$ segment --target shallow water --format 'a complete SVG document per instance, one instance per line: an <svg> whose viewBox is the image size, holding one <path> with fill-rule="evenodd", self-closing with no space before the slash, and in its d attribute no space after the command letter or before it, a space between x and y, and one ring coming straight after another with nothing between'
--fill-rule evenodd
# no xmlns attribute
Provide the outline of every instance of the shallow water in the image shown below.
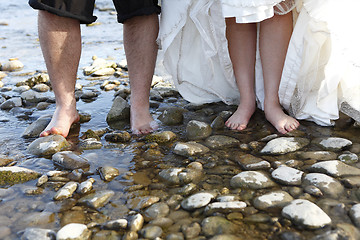
<svg viewBox="0 0 360 240"><path fill-rule="evenodd" d="M89 161L91 167L88 173L96 180L95 191L106 189L115 191L115 195L109 204L99 210L76 207L72 207L72 200L56 202L52 200L57 186L47 186L40 195L26 195L24 190L35 187L36 180L14 185L8 188L9 192L4 195L0 191L0 219L12 230L7 239L17 238L17 232L35 226L57 230L64 224L65 216L75 214L74 220L86 223L95 222L99 223L128 216L129 211L125 203L136 196L152 195L159 196L161 200L176 193L180 187L166 186L157 177L159 171L172 167L186 167L192 160L203 163L205 175L198 184L199 189L223 191L225 187L229 189L230 178L242 170L231 158L241 151L237 148L232 148L213 151L199 158L187 158L176 156L173 152L171 144L158 147L164 157L150 156L150 160L144 157L144 151L139 144L145 141L141 138L134 138L128 144L114 144L101 140L104 146L100 149L80 151L76 148L80 135L89 129L97 130L109 127L105 120L111 106L114 95L113 91L100 91L100 95L92 102L78 101L78 110L91 115L91 120L76 126L70 133L68 140L76 151ZM5 86L13 87L15 83L28 78L23 73L45 70L37 34L36 12L28 6L26 0L17 0L12 2L0 0L0 59L0 63L10 58L18 58L24 65L24 69L19 72L13 72L3 79ZM85 89L99 91L99 85L90 86L101 81L89 80L83 75L81 68L89 65L93 55L119 62L125 58L122 42L122 25L117 23L110 0L97 0L97 8L94 14L98 16L97 22L102 24L91 26L82 26L83 48L78 77L78 82L85 86ZM32 156L26 152L26 148L35 139L25 139L20 137L27 126L42 115L51 114L54 110L54 103L45 111L38 111L31 107L26 108L27 114L18 114L21 109L6 111L0 110L0 154L15 160L17 165L45 173L59 168L49 159ZM360 129L348 124L341 128L321 127L309 122L301 122L300 132L311 140L318 137L338 136L349 139L355 144L360 144ZM250 239L277 239L276 232L290 230L298 232L303 230L282 222L280 228L268 223L253 224L245 221L237 220L239 236ZM241 132L235 132L225 129L213 133L231 136L246 144L258 140L276 131L264 119L264 115L259 111L254 116L248 130ZM208 122L222 110L234 110L234 106L229 107L222 104L213 104L185 113L184 124L193 119L203 120ZM351 221L343 215L333 212L332 218L334 223L325 229L314 231L303 231L303 238L309 239L333 227L338 223L350 223ZM121 176L110 182L104 182L96 172L98 168L107 165L117 168ZM160 130L170 130L177 134L180 141L185 141L186 124L178 126L161 126ZM360 201L348 188L348 191L337 199L343 202L348 209L354 202ZM267 192L267 190L233 190L233 194L238 194L244 199ZM165 100L161 103L162 107L187 105L178 96L175 102ZM272 163L278 160L291 160L292 155L268 157L265 159ZM191 214L193 220L199 221L203 217L201 210ZM303 150L308 151L320 150L314 145L309 145ZM52 212L51 216L42 216L36 218L35 213ZM275 219L280 217L278 212L267 213ZM17 92L9 91L4 93L10 96L17 96ZM130 178L122 177L130 173L132 174ZM251 153L260 157L255 150ZM281 186L285 191L290 188ZM111 9L106 11L100 11L100 9ZM312 164L304 161L306 166ZM127 124L124 130L129 130ZM359 168L359 163L353 165ZM74 201L79 199L77 194Z"/></svg>

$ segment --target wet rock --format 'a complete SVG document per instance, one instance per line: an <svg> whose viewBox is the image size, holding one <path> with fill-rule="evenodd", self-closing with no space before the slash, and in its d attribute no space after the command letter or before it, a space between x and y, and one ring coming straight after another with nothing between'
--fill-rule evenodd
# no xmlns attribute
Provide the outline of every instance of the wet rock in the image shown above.
<svg viewBox="0 0 360 240"><path fill-rule="evenodd" d="M0 71L0 79L2 79L6 77L8 75L4 72ZM1 67L0 66L0 68L1 68Z"/></svg>
<svg viewBox="0 0 360 240"><path fill-rule="evenodd" d="M6 166L11 163L15 161L14 160L9 158L5 156L1 156L0 154L0 167Z"/></svg>
<svg viewBox="0 0 360 240"><path fill-rule="evenodd" d="M330 217L320 208L315 204L307 200L297 199L293 201L287 206L282 209L282 215L286 218L290 219L294 224L306 227L310 229L314 229L321 228L331 223Z"/></svg>
<svg viewBox="0 0 360 240"><path fill-rule="evenodd" d="M171 233L166 236L166 240L183 240L185 239L182 233L178 232L179 233Z"/></svg>
<svg viewBox="0 0 360 240"><path fill-rule="evenodd" d="M19 59L14 58L12 59L8 59L10 60L6 62L1 65L1 70L3 71L7 71L11 72L13 71L17 71L21 70L24 66L23 63L18 60Z"/></svg>
<svg viewBox="0 0 360 240"><path fill-rule="evenodd" d="M348 177L345 177L341 179L341 181L344 185L346 187L351 188L355 188L360 187L360 176L352 176Z"/></svg>
<svg viewBox="0 0 360 240"><path fill-rule="evenodd" d="M318 138L313 140L313 143L318 145L324 149L330 151L338 151L344 148L352 145L352 142L349 140L344 138L334 137L329 137L325 138Z"/></svg>
<svg viewBox="0 0 360 240"><path fill-rule="evenodd" d="M169 206L167 204L163 203L155 203L145 210L144 215L145 220L149 222L149 221L167 216L169 214L170 210Z"/></svg>
<svg viewBox="0 0 360 240"><path fill-rule="evenodd" d="M149 142L155 142L161 144L168 143L173 141L177 138L176 134L170 131L164 131L162 132L154 133L150 134L145 137L145 140Z"/></svg>
<svg viewBox="0 0 360 240"><path fill-rule="evenodd" d="M119 96L117 96L114 100L111 108L107 116L106 120L108 124L112 122L119 121L129 121L130 117L130 107L128 103L124 99Z"/></svg>
<svg viewBox="0 0 360 240"><path fill-rule="evenodd" d="M47 85L43 83L41 83L36 85L32 88L32 89L37 92L46 92L50 90L50 87Z"/></svg>
<svg viewBox="0 0 360 240"><path fill-rule="evenodd" d="M124 131L117 131L115 132L106 134L105 136L105 140L111 142L118 143L116 142L124 143L129 142L131 138L131 136L128 132Z"/></svg>
<svg viewBox="0 0 360 240"><path fill-rule="evenodd" d="M36 105L36 109L41 110L39 111L47 109L51 104L52 103L44 102L40 102Z"/></svg>
<svg viewBox="0 0 360 240"><path fill-rule="evenodd" d="M270 188L276 186L276 183L271 180L267 175L261 172L257 171L244 171L231 178L230 185L234 188L242 188L257 189Z"/></svg>
<svg viewBox="0 0 360 240"><path fill-rule="evenodd" d="M354 153L348 152L349 153L344 153L339 156L338 159L342 162L346 163L347 164L353 164L358 162L359 160L358 156Z"/></svg>
<svg viewBox="0 0 360 240"><path fill-rule="evenodd" d="M110 181L114 179L115 177L119 176L119 170L116 168L109 166L103 166L105 167L100 167L98 170L102 179L106 181Z"/></svg>
<svg viewBox="0 0 360 240"><path fill-rule="evenodd" d="M187 224L183 224L181 227L181 230L186 239L193 239L199 236L201 232L201 227L199 223L195 222L192 223L188 225Z"/></svg>
<svg viewBox="0 0 360 240"><path fill-rule="evenodd" d="M13 91L20 93L30 90L30 87L26 85L24 85L22 86L16 87Z"/></svg>
<svg viewBox="0 0 360 240"><path fill-rule="evenodd" d="M360 176L360 170L359 168L353 167L342 162L337 160L333 160L331 161L326 161L317 163L312 165L309 169L310 171L324 173L333 177L355 176Z"/></svg>
<svg viewBox="0 0 360 240"><path fill-rule="evenodd" d="M167 182L167 183L176 185L177 184L181 184L183 185L192 182L196 182L201 178L203 169L201 164L197 162L194 162L189 164L186 168L173 168L162 170L159 174L160 177Z"/></svg>
<svg viewBox="0 0 360 240"><path fill-rule="evenodd" d="M220 116L218 116L212 121L211 125L210 125L213 130L219 130L224 128L225 127L225 123L223 118Z"/></svg>
<svg viewBox="0 0 360 240"><path fill-rule="evenodd" d="M52 116L50 115L46 115L39 118L34 122L28 126L25 130L22 135L22 137L27 138L38 137L40 134L46 127L50 122Z"/></svg>
<svg viewBox="0 0 360 240"><path fill-rule="evenodd" d="M14 166L10 166L12 167L0 167L0 186L6 185L10 185L14 184L21 183L36 179L41 175L35 171L26 168Z"/></svg>
<svg viewBox="0 0 360 240"><path fill-rule="evenodd" d="M74 182L68 182L61 188L60 188L56 194L53 199L57 201L60 200L67 199L65 198L70 198L74 192L75 192L78 187L78 183Z"/></svg>
<svg viewBox="0 0 360 240"><path fill-rule="evenodd" d="M12 97L14 98L11 98L7 100L0 105L0 109L5 110L7 110L11 109L15 107L20 107L22 106L22 102L21 98L17 97Z"/></svg>
<svg viewBox="0 0 360 240"><path fill-rule="evenodd" d="M312 185L309 185L304 188L304 192L305 192L315 197L322 197L323 195L322 191L318 188L317 187Z"/></svg>
<svg viewBox="0 0 360 240"><path fill-rule="evenodd" d="M285 185L301 185L302 177L304 173L304 172L301 171L294 168L289 167L282 165L280 167L274 170L271 174L272 177L278 182Z"/></svg>
<svg viewBox="0 0 360 240"><path fill-rule="evenodd" d="M303 181L302 186L305 187L309 185L313 185L318 188L326 195L331 197L336 198L340 195L341 195L344 190L344 188L340 182L331 177L321 173L310 173L305 176Z"/></svg>
<svg viewBox="0 0 360 240"><path fill-rule="evenodd" d="M188 139L193 140L199 140L204 139L210 136L212 132L212 129L210 125L204 122L199 121L195 120L191 120L187 125L186 130L186 135Z"/></svg>
<svg viewBox="0 0 360 240"><path fill-rule="evenodd" d="M244 238L234 235L228 234L222 234L220 235L215 236L211 238L209 239L211 240L243 240Z"/></svg>
<svg viewBox="0 0 360 240"><path fill-rule="evenodd" d="M92 240L117 240L121 239L121 235L115 231L109 230L100 230L100 231L95 233L92 237Z"/></svg>
<svg viewBox="0 0 360 240"><path fill-rule="evenodd" d="M51 212L47 212L43 211L44 212L35 212L29 213L23 216L22 217L17 223L20 226L26 226L30 227L32 226L37 227L40 225L45 225L54 222L55 218L55 214Z"/></svg>
<svg viewBox="0 0 360 240"><path fill-rule="evenodd" d="M130 209L138 210L143 209L152 205L152 204L156 203L160 201L160 198L155 196L147 196L143 197L138 197L132 198L127 201L127 207Z"/></svg>
<svg viewBox="0 0 360 240"><path fill-rule="evenodd" d="M128 221L125 219L119 219L111 221L110 221L106 223L103 225L104 229L111 230L119 231L123 229L126 229L128 225Z"/></svg>
<svg viewBox="0 0 360 240"><path fill-rule="evenodd" d="M39 156L47 156L52 155L68 147L69 143L67 141L63 136L59 135L50 135L50 136L39 138L32 142L28 147L27 151L31 154Z"/></svg>
<svg viewBox="0 0 360 240"><path fill-rule="evenodd" d="M211 216L213 217L208 217L204 219L201 223L202 229L203 234L208 237L209 237L221 234L232 234L236 232L236 225L224 218L219 216Z"/></svg>
<svg viewBox="0 0 360 240"><path fill-rule="evenodd" d="M78 155L71 151L62 151L64 152L59 152L53 155L52 157L52 161L56 164L66 169L72 170L81 169L87 169L91 166L90 165L86 159Z"/></svg>
<svg viewBox="0 0 360 240"><path fill-rule="evenodd" d="M304 147L309 144L309 140L305 138L293 137L281 137L272 140L268 142L265 146L260 152L260 153L265 154L271 154L275 155L280 154L285 154L287 153L296 151Z"/></svg>
<svg viewBox="0 0 360 240"><path fill-rule="evenodd" d="M106 61L108 60L101 58L96 57L98 56L93 56L92 59L93 59L93 63L89 66L85 67L83 70L84 75L89 76L87 75L91 75L98 71L102 72L101 71L102 69L106 69L109 68L114 69L118 66L117 65L115 62L111 61ZM115 70L114 71L115 73Z"/></svg>
<svg viewBox="0 0 360 240"><path fill-rule="evenodd" d="M204 211L206 215L211 215L214 213L223 213L227 214L233 212L239 212L243 210L247 205L245 202L239 201L231 201L227 202L217 202L211 203L206 206Z"/></svg>
<svg viewBox="0 0 360 240"><path fill-rule="evenodd" d="M327 151L311 151L307 152L299 151L295 153L296 157L300 158L301 159L305 159L322 160L333 160L337 158L337 154L333 152Z"/></svg>
<svg viewBox="0 0 360 240"><path fill-rule="evenodd" d="M48 176L46 175L42 175L38 180L36 186L39 187L45 184L48 180Z"/></svg>
<svg viewBox="0 0 360 240"><path fill-rule="evenodd" d="M205 144L206 146L212 149L217 149L221 148L237 146L240 142L236 139L231 137L220 135L214 135L207 138L206 137Z"/></svg>
<svg viewBox="0 0 360 240"><path fill-rule="evenodd" d="M175 125L179 125L183 123L184 118L183 114L184 110L185 109L172 107L172 108L165 109L161 115L157 118L164 124L170 126Z"/></svg>
<svg viewBox="0 0 360 240"><path fill-rule="evenodd" d="M280 233L279 236L281 240L305 240L300 233L296 232L288 231L287 231Z"/></svg>
<svg viewBox="0 0 360 240"><path fill-rule="evenodd" d="M140 230L140 234L146 239L154 239L158 238L162 235L163 231L160 227L156 226L148 226Z"/></svg>
<svg viewBox="0 0 360 240"><path fill-rule="evenodd" d="M94 184L95 180L96 179L90 178L85 181L79 184L78 189L77 187L77 192L81 194L85 194L89 192L90 192L93 187L93 182Z"/></svg>
<svg viewBox="0 0 360 240"><path fill-rule="evenodd" d="M182 142L180 142L176 143L173 152L178 155L188 157L197 155L201 155L206 153L210 151L210 149L199 143L192 141L184 143Z"/></svg>
<svg viewBox="0 0 360 240"><path fill-rule="evenodd" d="M88 195L84 197L80 198L78 202L81 204L91 208L96 208L94 209L100 208L104 206L108 203L115 193L114 191L108 190L102 190L104 191L99 191Z"/></svg>
<svg viewBox="0 0 360 240"><path fill-rule="evenodd" d="M138 214L135 215L131 217L130 221L129 222L129 230L133 232L137 232L138 231L142 228L144 223L144 219L142 215L138 213Z"/></svg>
<svg viewBox="0 0 360 240"><path fill-rule="evenodd" d="M236 162L240 165L243 170L248 170L252 171L259 170L266 170L270 168L271 167L270 163L260 158L254 156L250 154L246 154L244 155L236 156L235 159Z"/></svg>
<svg viewBox="0 0 360 240"><path fill-rule="evenodd" d="M293 199L293 198L289 193L279 190L281 191L276 191L272 192L259 196L254 199L253 205L258 209L262 210L278 208L280 209L290 203Z"/></svg>
<svg viewBox="0 0 360 240"><path fill-rule="evenodd" d="M45 102L48 98L44 93L40 93L33 90L28 90L28 91L21 93L21 98L26 101L29 102L34 103Z"/></svg>
<svg viewBox="0 0 360 240"><path fill-rule="evenodd" d="M82 139L78 145L79 149L86 150L94 149L98 149L102 148L103 144L95 138L88 138L84 140L83 141Z"/></svg>
<svg viewBox="0 0 360 240"><path fill-rule="evenodd" d="M352 206L349 212L349 214L355 226L360 227L360 204L354 204L356 205Z"/></svg>
<svg viewBox="0 0 360 240"><path fill-rule="evenodd" d="M197 193L183 200L181 203L182 208L189 211L207 206L216 196L214 193L202 192L204 193Z"/></svg>
<svg viewBox="0 0 360 240"><path fill-rule="evenodd" d="M92 90L93 91L88 91L82 92L81 96L79 97L84 100L89 100L94 99L99 96L100 93L96 91Z"/></svg>
<svg viewBox="0 0 360 240"><path fill-rule="evenodd" d="M70 223L61 228L57 233L56 238L58 240L85 240L90 239L91 235L91 231L88 229L86 225L77 223Z"/></svg>
<svg viewBox="0 0 360 240"><path fill-rule="evenodd" d="M113 68L105 68L97 70L96 71L91 74L91 75L96 77L97 76L104 76L113 75L115 73L115 69Z"/></svg>
<svg viewBox="0 0 360 240"><path fill-rule="evenodd" d="M40 240L55 240L56 238L56 233L53 231L48 229L34 228L26 228L24 232L21 237L21 240L35 240L33 239Z"/></svg>

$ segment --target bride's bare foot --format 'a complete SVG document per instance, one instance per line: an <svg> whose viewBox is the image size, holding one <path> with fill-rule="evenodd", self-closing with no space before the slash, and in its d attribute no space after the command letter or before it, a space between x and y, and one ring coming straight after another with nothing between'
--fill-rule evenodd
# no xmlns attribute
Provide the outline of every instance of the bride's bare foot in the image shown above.
<svg viewBox="0 0 360 240"><path fill-rule="evenodd" d="M148 110L146 111L131 108L131 130L133 134L138 135L143 135L151 133L158 129L158 125L156 121L155 121Z"/></svg>
<svg viewBox="0 0 360 240"><path fill-rule="evenodd" d="M237 109L230 118L226 121L225 125L229 128L233 130L238 130L240 131L245 129L251 117L254 113L256 108L256 105L255 101L251 101L250 105L245 103L240 103Z"/></svg>
<svg viewBox="0 0 360 240"><path fill-rule="evenodd" d="M276 105L277 106L265 106L265 114L266 118L280 133L285 134L294 130L298 128L300 124L296 119L284 113L280 106Z"/></svg>
<svg viewBox="0 0 360 240"><path fill-rule="evenodd" d="M70 128L72 124L78 122L80 119L79 115L76 109L72 108L63 108L57 107L54 113L50 122L43 132L40 135L40 137L45 137L51 135L61 135L65 137L68 135Z"/></svg>

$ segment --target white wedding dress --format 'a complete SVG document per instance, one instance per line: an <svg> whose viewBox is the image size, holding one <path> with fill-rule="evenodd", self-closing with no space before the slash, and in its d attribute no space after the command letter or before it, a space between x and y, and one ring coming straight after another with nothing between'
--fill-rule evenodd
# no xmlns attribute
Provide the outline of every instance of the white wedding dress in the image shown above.
<svg viewBox="0 0 360 240"><path fill-rule="evenodd" d="M298 119L305 119L313 121L321 125L331 125L333 120L337 119L339 115L339 109L360 122L360 36L355 29L347 26L354 24L360 4L360 0L344 0L341 4L336 0L299 0L297 7L299 14L290 43L279 91L280 101L284 108L292 115ZM163 52L163 63L180 93L188 101L199 104L220 101L230 104L238 104L239 96L227 47L227 42L225 34L225 17L235 17L238 23L259 22L274 15L274 9L277 14L291 10L281 0L166 0L162 4L162 10L160 32L158 41ZM259 108L263 108L264 91L261 66L259 59L256 64L256 94Z"/></svg>

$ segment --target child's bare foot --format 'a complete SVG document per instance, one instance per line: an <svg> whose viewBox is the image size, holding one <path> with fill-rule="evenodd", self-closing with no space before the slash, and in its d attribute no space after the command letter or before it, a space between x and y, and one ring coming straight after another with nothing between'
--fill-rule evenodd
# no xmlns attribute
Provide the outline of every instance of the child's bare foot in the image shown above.
<svg viewBox="0 0 360 240"><path fill-rule="evenodd" d="M40 135L40 137L45 137L51 135L61 135L65 137L68 135L70 128L72 124L78 122L80 119L79 115L76 109L70 108L63 108L57 107L50 122L43 132Z"/></svg>
<svg viewBox="0 0 360 240"><path fill-rule="evenodd" d="M233 130L238 130L240 131L245 129L251 117L254 113L256 108L256 104L253 100L250 104L242 103L240 103L237 109L230 118L226 121L225 125L229 128Z"/></svg>
<svg viewBox="0 0 360 240"><path fill-rule="evenodd" d="M280 133L285 134L294 130L298 128L300 124L296 119L284 113L280 106L265 106L265 115L267 119Z"/></svg>
<svg viewBox="0 0 360 240"><path fill-rule="evenodd" d="M158 125L157 123L153 118L148 110L146 111L131 108L131 130L133 134L138 135L145 135L153 132L158 129Z"/></svg>

